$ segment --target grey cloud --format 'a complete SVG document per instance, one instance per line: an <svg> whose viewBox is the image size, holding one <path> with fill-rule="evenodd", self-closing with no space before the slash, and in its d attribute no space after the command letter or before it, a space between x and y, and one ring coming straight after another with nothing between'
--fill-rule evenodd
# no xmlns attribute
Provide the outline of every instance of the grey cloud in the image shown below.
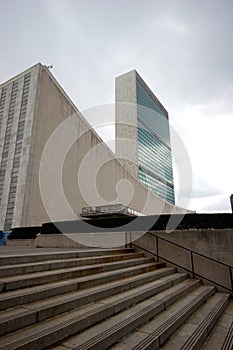
<svg viewBox="0 0 233 350"><path fill-rule="evenodd" d="M200 179L195 179L195 181L193 185L192 194L192 198L201 198L205 197L214 196L222 194L222 190L215 185L214 185L210 183L205 179L204 179L198 178Z"/></svg>
<svg viewBox="0 0 233 350"><path fill-rule="evenodd" d="M226 194L225 196L220 198L216 200L216 199L210 204L202 208L202 212L216 212L214 213L221 212L231 212L230 201L229 197Z"/></svg>

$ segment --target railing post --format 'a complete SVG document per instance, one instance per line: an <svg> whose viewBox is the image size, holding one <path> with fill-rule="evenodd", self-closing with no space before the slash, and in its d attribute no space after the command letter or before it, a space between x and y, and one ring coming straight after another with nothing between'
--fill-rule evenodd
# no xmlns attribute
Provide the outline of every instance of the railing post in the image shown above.
<svg viewBox="0 0 233 350"><path fill-rule="evenodd" d="M125 248L127 248L127 231L125 231Z"/></svg>
<svg viewBox="0 0 233 350"><path fill-rule="evenodd" d="M232 295L233 293L233 279L232 268L233 267L229 266L229 270L230 276L231 285Z"/></svg>
<svg viewBox="0 0 233 350"><path fill-rule="evenodd" d="M156 236L156 250L157 262L159 262L159 253L158 248L159 250L158 245L158 236Z"/></svg>
<svg viewBox="0 0 233 350"><path fill-rule="evenodd" d="M193 257L193 253L191 250L191 260L192 272L193 280L195 278L194 267Z"/></svg>

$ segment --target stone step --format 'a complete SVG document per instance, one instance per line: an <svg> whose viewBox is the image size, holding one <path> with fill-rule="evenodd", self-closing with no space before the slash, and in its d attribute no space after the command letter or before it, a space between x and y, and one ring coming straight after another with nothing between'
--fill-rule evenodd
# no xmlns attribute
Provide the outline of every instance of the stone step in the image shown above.
<svg viewBox="0 0 233 350"><path fill-rule="evenodd" d="M233 348L233 322L232 322L226 337L222 346L221 350L232 350Z"/></svg>
<svg viewBox="0 0 233 350"><path fill-rule="evenodd" d="M222 293L216 293L188 320L186 324L179 329L178 330L161 349L166 350L171 350L169 349L178 350L193 350L201 348L208 335L212 330L221 315L229 302L230 294Z"/></svg>
<svg viewBox="0 0 233 350"><path fill-rule="evenodd" d="M122 312L77 335L72 337L61 344L64 348L84 350L107 349L112 345L116 343L122 338L133 332L144 324L148 325L148 321L152 319L156 320L157 316L161 316L166 313L166 321L162 322L165 324L163 328L161 326L161 336L169 334L169 329L165 326L168 322L171 328L175 328L188 317L214 292L214 288L205 287L201 286L190 292L179 301L179 298L185 294L176 295L179 288L179 284L146 300L129 309ZM130 342L126 344L125 342L117 345L119 349L130 349L135 341L134 332ZM148 332L141 334L145 338L148 336ZM173 317L171 317L171 310L173 307ZM52 348L58 350L59 346ZM172 305L166 310L165 309L170 305ZM177 302L173 305L171 304L176 301Z"/></svg>
<svg viewBox="0 0 233 350"><path fill-rule="evenodd" d="M38 350L45 349L64 339L88 328L89 329L80 334L78 346L78 350L82 343L82 348L88 348L90 341L94 339L92 349L94 345L99 349L105 349L106 345L102 348L102 339L105 339L104 344L107 344L109 338L115 341L115 334L120 337L126 332L132 330L148 320L155 315L164 310L164 308L179 299L185 294L196 287L198 289L203 287L197 287L197 281L186 280L169 288L164 292L157 293L157 289L156 284L151 283L146 286L142 286L120 293L116 296L105 298L98 302L89 304L38 323L4 336L0 338L0 350L27 350L36 349ZM94 336L96 333L96 326L100 331L101 337ZM203 299L208 293L206 289L206 292L202 291L197 295L202 294ZM103 323L109 327L104 331L105 327L102 328ZM86 331L88 333L87 337L82 338ZM155 294L150 298L150 293ZM126 308L130 308L125 311L122 311ZM168 299L170 301L167 305ZM94 340L98 338L97 342Z"/></svg>
<svg viewBox="0 0 233 350"><path fill-rule="evenodd" d="M29 325L37 323L54 316L74 309L83 305L100 300L108 296L112 296L116 299L118 298L117 293L129 290L129 282L123 281L122 282L105 284L100 288L99 286L88 290L83 290L69 293L37 302L10 309L0 312L0 335L3 335ZM144 299L187 279L187 275L183 273L174 273L170 275L156 279L152 282L145 283L145 281L141 280L141 284L133 288L135 296L134 302L136 302L142 298L142 292ZM191 287L197 285L199 281L186 280L186 285Z"/></svg>
<svg viewBox="0 0 233 350"><path fill-rule="evenodd" d="M140 328L111 348L113 350L127 349L128 350L157 349L164 344L164 343L192 314L198 310L200 306L204 304L215 292L215 287L201 286L187 295L163 312L152 319L145 325ZM78 347L78 349L83 350L85 347ZM63 344L68 346L68 341Z"/></svg>
<svg viewBox="0 0 233 350"><path fill-rule="evenodd" d="M72 258L67 259L65 258L57 260L47 260L38 262L19 264L7 266L8 265L0 266L0 274L1 278L5 276L23 275L33 273L68 268L87 265L91 265L112 262L124 260L134 259L143 257L143 253L137 252L139 253L117 254L107 255L107 251L105 255L101 256Z"/></svg>
<svg viewBox="0 0 233 350"><path fill-rule="evenodd" d="M143 253L123 248L121 249L75 249L64 251L47 249L32 255L32 250L23 255L23 250L13 259L5 253L0 259L3 263L0 269L0 350L41 350L45 349L62 350L72 349L81 350L103 350L107 349L118 350L143 350L147 349L180 350L233 350L233 304L228 293L216 292L215 286L202 286L200 281L189 279L187 273L178 273L174 267L165 267L165 263L156 263L152 258L144 257ZM12 263L7 266L7 261Z"/></svg>
<svg viewBox="0 0 233 350"><path fill-rule="evenodd" d="M211 350L215 349L228 350L232 350L233 348L233 300L231 300L229 304L215 326L201 349L204 350Z"/></svg>
<svg viewBox="0 0 233 350"><path fill-rule="evenodd" d="M17 276L5 277L0 279L0 284L2 287L1 291L7 291L14 290L22 288L30 287L51 282L55 282L61 280L84 276L91 275L113 270L124 269L124 268L153 262L153 258L147 258L143 257L143 258L132 259L124 261L120 261L108 263L76 267L56 270L39 272L25 275L21 276Z"/></svg>
<svg viewBox="0 0 233 350"><path fill-rule="evenodd" d="M155 278L155 275L161 277L169 274L175 272L176 268L162 268L164 264L152 262L152 263L143 264L138 266L128 267L117 270L100 273L78 278L68 279L64 281L52 282L48 283L45 285L36 286L28 288L0 293L0 308L1 310L29 303L63 294L69 292L76 291L80 289L89 288L103 284L103 283L112 282L122 279L128 281L130 277L141 278L147 277L146 273L151 272L151 278Z"/></svg>
<svg viewBox="0 0 233 350"><path fill-rule="evenodd" d="M135 249L131 248L105 249L84 249L64 250L59 252L51 250L47 253L43 250L41 251L38 247L38 252L33 252L33 254L25 253L27 254L20 254L15 253L14 255L7 253L6 254L2 253L0 257L0 266L7 265L12 265L28 263L45 261L46 260L52 260L69 259L74 258L93 257L97 256L104 255L126 254L135 252Z"/></svg>

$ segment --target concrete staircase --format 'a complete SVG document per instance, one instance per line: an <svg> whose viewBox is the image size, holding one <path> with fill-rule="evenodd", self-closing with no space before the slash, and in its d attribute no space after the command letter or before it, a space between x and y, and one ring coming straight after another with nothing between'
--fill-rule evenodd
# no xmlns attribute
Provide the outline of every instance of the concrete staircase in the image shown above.
<svg viewBox="0 0 233 350"><path fill-rule="evenodd" d="M136 252L132 249L88 249L45 253L37 249L36 253L31 253L0 257L0 350L29 350L52 349L61 350L76 349L80 350L91 349L99 350L108 349L120 350L137 349L179 349L228 350L233 349L233 304L228 293L216 292L215 287L202 285L200 281L190 279L187 274L177 272L175 268L167 267L162 263L157 263L151 258L147 258L140 252Z"/></svg>

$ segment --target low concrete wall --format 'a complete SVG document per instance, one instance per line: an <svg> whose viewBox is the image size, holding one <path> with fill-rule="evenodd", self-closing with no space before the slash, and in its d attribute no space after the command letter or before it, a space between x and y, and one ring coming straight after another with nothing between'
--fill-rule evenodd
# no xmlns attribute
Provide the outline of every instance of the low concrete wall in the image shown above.
<svg viewBox="0 0 233 350"><path fill-rule="evenodd" d="M62 234L50 234L52 235L47 234L43 235L43 234L38 235L36 239L36 243L35 243L37 247L50 248L84 248L88 247L99 248L111 248L124 247L126 243L129 243L129 241L126 241L126 237L125 232L111 232L109 233L82 233L74 234L76 233Z"/></svg>
<svg viewBox="0 0 233 350"><path fill-rule="evenodd" d="M229 265L233 266L233 229L205 229L201 230L180 230L169 233L154 232L164 238L193 250L202 254Z"/></svg>
<svg viewBox="0 0 233 350"><path fill-rule="evenodd" d="M82 246L76 242L73 241L63 234L59 234L47 235L39 234L41 235L38 235L35 242L35 246L39 248L81 248Z"/></svg>
<svg viewBox="0 0 233 350"><path fill-rule="evenodd" d="M169 240L169 243L159 239L158 244L159 256L163 258L169 266L169 261L174 264L181 266L191 271L192 269L192 258L196 274L217 282L218 283L228 288L231 288L231 284L229 268L200 256L194 253L192 257L191 256L190 252L181 247L174 246L171 242L173 242L187 248L233 267L233 229L228 229L224 230L188 230L176 231L169 233L158 231L151 232L138 239L133 242L138 246L145 249L149 252L154 253L156 252L156 240L153 234L155 234L162 238ZM132 232L132 238L134 235Z"/></svg>
<svg viewBox="0 0 233 350"><path fill-rule="evenodd" d="M24 247L34 247L35 245L35 239L8 239L7 242L7 246L12 246L12 247L16 246L19 247L17 246Z"/></svg>

